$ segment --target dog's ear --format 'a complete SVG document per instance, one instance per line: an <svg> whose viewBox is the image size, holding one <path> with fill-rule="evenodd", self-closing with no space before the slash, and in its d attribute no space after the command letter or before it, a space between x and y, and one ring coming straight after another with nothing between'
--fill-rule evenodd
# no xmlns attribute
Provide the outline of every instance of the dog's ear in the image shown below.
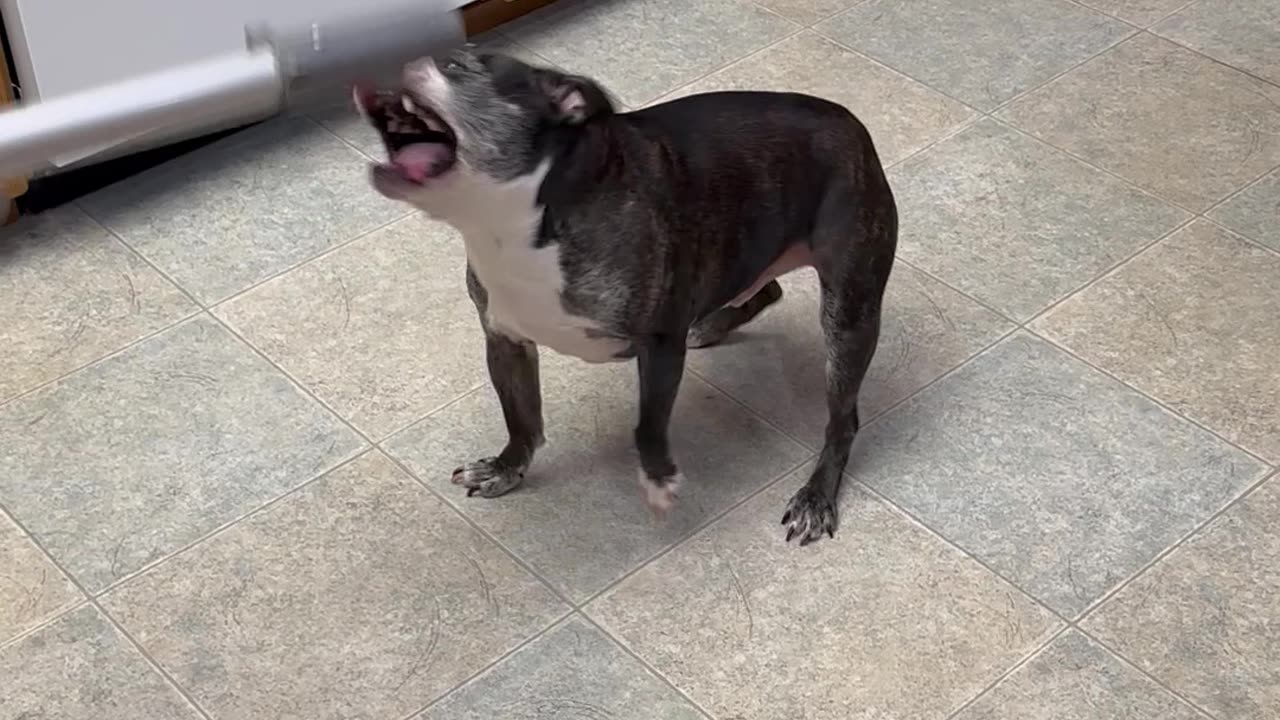
<svg viewBox="0 0 1280 720"><path fill-rule="evenodd" d="M564 74L543 69L539 75L538 84L539 88L548 101L552 120L559 124L578 125L592 119L613 114L616 108L607 92L596 82L586 77Z"/></svg>

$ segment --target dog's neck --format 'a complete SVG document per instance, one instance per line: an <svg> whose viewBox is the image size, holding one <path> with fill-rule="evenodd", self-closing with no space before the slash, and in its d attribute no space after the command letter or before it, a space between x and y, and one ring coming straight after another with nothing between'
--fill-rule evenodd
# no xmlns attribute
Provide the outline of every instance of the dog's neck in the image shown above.
<svg viewBox="0 0 1280 720"><path fill-rule="evenodd" d="M492 246L497 249L516 243L534 243L541 222L542 208L538 202L539 191L550 168L550 160L544 160L531 172L508 181L500 181L483 174L467 171L461 172L427 194L413 199L413 204L430 216L454 227L463 237L469 250L488 251Z"/></svg>

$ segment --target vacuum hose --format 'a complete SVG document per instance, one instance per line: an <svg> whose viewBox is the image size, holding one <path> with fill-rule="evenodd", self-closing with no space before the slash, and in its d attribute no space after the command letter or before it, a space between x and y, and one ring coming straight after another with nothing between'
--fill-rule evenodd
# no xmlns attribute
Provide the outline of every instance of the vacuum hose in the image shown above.
<svg viewBox="0 0 1280 720"><path fill-rule="evenodd" d="M452 0L398 0L398 4L369 1L363 14L322 19L299 28L247 27L245 50L87 90L20 106L0 113L0 178L22 176L94 154L105 148L154 139L167 139L267 117L289 107L316 101L330 101L353 80L379 75L417 57L436 55L466 41L461 18Z"/></svg>

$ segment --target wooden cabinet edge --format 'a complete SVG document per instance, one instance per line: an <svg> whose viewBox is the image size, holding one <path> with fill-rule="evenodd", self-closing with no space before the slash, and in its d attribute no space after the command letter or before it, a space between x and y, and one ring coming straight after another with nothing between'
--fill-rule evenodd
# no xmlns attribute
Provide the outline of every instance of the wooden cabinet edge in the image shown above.
<svg viewBox="0 0 1280 720"><path fill-rule="evenodd" d="M0 178L0 225L11 223L16 220L18 214L17 210L16 199L27 191L28 185L26 178ZM0 105L6 105L12 103L11 83L6 62L0 56Z"/></svg>
<svg viewBox="0 0 1280 720"><path fill-rule="evenodd" d="M465 5L462 10L467 36L471 37L486 32L550 4L556 0L478 0Z"/></svg>

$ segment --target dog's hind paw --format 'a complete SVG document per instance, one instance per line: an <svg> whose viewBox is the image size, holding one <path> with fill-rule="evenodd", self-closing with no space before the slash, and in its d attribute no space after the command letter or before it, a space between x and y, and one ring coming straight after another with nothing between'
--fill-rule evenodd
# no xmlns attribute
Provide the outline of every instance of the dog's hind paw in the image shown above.
<svg viewBox="0 0 1280 720"><path fill-rule="evenodd" d="M514 489L523 482L524 474L521 469L508 466L495 457L491 457L468 463L454 470L451 480L454 484L461 485L467 488L467 496L479 495L488 498L498 497Z"/></svg>
<svg viewBox="0 0 1280 720"><path fill-rule="evenodd" d="M819 490L806 485L792 497L782 518L782 525L787 527L786 541L790 542L794 538L799 538L799 544L803 546L821 538L823 534L833 538L837 520L837 512L833 501Z"/></svg>

